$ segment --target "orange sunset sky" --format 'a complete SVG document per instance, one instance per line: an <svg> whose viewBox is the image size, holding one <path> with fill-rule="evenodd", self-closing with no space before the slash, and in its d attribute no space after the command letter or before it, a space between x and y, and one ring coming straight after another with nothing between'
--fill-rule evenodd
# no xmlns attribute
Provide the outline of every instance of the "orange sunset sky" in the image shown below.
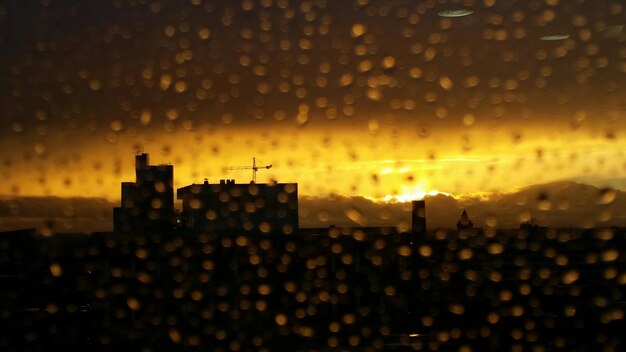
<svg viewBox="0 0 626 352"><path fill-rule="evenodd" d="M172 163L175 167L175 187L227 178L249 183L251 172L227 170L229 166L251 165L252 157L274 168L258 172L258 181L298 182L300 195L359 195L378 200L405 200L440 191L457 196L507 192L538 183L567 179L625 189L624 116L626 58L623 5L619 0L577 1L363 1L207 1L195 0L177 2L10 2L0 7L0 23L6 30L0 39L0 87L0 155L3 197L27 196L96 197L119 200L120 182L134 180L134 154L139 151L150 153L152 163ZM442 11L468 9L466 17L447 18Z"/></svg>

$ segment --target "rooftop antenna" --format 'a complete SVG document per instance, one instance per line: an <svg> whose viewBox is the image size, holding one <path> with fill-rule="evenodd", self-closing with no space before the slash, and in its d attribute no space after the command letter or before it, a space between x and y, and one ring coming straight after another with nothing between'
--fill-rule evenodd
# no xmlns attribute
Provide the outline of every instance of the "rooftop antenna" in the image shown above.
<svg viewBox="0 0 626 352"><path fill-rule="evenodd" d="M229 170L252 170L253 182L254 183L256 183L256 174L259 169L269 169L272 167L271 163L270 165L258 166L256 163L256 159L254 156L253 159L252 166L237 166L229 167Z"/></svg>

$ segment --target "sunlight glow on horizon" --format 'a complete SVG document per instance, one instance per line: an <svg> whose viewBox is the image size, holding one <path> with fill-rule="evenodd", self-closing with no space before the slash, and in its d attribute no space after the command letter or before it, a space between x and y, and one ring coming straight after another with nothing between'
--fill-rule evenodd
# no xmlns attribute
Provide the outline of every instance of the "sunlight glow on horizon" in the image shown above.
<svg viewBox="0 0 626 352"><path fill-rule="evenodd" d="M6 187L0 196L99 197L119 201L120 183L134 180L134 155L138 145L149 154L152 164L171 163L175 167L174 187L179 188L208 179L212 184L231 177L239 183L248 183L252 175L247 171L228 171L229 166L247 164L253 156L275 167L258 174L259 182L295 182L299 184L299 194L303 196L329 197L333 195L360 196L382 202L403 202L439 194L453 195L459 198L510 192L533 184L592 176L607 179L618 177L626 164L625 142L591 135L583 138L575 133L549 138L537 135L514 144L506 140L506 134L474 131L476 143L471 150L460 150L458 145L446 142L459 136L431 134L428 139L416 139L407 126L394 137L338 129L330 131L276 129L258 138L259 131L236 131L228 129L208 135L193 131L164 134L123 135L110 145L91 145L78 149L68 149L56 144L38 157L10 157L12 168L5 170ZM1 141L6 150L22 149L23 140Z"/></svg>
<svg viewBox="0 0 626 352"><path fill-rule="evenodd" d="M444 194L449 195L449 194L435 190L427 191L412 193L406 193L398 195L388 195L381 199L385 202L394 203L405 203L417 200L422 200L429 196L435 196L440 194Z"/></svg>
<svg viewBox="0 0 626 352"><path fill-rule="evenodd" d="M410 202L416 200L422 200L429 196L435 196L440 194L449 195L450 197L450 194L433 189L429 187L426 181L421 181L416 184L411 186L407 185L403 185L400 194L390 194L385 196L381 199L376 199L374 200L390 203L405 203Z"/></svg>

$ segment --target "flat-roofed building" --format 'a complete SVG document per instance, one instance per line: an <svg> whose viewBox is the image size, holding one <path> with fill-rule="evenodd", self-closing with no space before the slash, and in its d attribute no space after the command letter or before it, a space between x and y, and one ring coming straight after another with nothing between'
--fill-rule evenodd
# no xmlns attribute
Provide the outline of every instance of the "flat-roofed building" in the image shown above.
<svg viewBox="0 0 626 352"><path fill-rule="evenodd" d="M238 184L233 180L222 180L217 184L211 184L206 180L201 184L193 184L177 190L177 198L183 201L182 226L195 231L227 232L238 231L257 231L265 233L279 233L290 234L298 229L298 183L260 183Z"/></svg>

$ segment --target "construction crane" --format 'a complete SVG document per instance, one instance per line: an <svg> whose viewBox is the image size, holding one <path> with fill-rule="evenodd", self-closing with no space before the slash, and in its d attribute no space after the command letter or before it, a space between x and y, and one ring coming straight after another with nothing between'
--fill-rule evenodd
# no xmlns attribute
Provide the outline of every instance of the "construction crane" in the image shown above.
<svg viewBox="0 0 626 352"><path fill-rule="evenodd" d="M258 166L256 163L256 159L254 156L253 159L252 166L237 166L229 167L229 170L252 170L253 179L253 183L256 183L256 174L259 169L269 169L273 166L272 165Z"/></svg>

